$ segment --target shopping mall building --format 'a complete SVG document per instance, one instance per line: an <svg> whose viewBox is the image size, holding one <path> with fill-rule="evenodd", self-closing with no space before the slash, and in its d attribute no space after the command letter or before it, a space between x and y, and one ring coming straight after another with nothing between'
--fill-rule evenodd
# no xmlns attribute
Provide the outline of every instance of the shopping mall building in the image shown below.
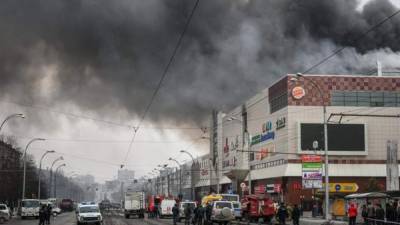
<svg viewBox="0 0 400 225"><path fill-rule="evenodd" d="M318 173L305 173L301 158L301 154L324 154L323 108L325 104L328 124L329 173L332 199L351 193L375 190L385 190L386 186L387 141L398 141L400 134L399 118L400 110L400 77L333 75L287 75L228 113L218 112L213 113L211 125L210 157L214 167L222 178L210 180L214 190L222 192L241 191L241 186L247 185L243 190L251 188L252 193L268 193L278 201L283 200L290 203L305 204L320 196L322 189L318 188L324 175L322 168L318 178ZM310 183L303 177L320 179L315 183Z"/></svg>

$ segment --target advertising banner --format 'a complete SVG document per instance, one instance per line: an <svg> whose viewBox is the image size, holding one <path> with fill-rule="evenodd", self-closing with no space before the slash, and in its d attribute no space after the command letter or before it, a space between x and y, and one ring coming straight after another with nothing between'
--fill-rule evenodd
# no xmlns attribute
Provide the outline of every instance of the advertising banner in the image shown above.
<svg viewBox="0 0 400 225"><path fill-rule="evenodd" d="M302 161L302 183L303 189L322 188L322 157L318 155L304 155L301 157Z"/></svg>

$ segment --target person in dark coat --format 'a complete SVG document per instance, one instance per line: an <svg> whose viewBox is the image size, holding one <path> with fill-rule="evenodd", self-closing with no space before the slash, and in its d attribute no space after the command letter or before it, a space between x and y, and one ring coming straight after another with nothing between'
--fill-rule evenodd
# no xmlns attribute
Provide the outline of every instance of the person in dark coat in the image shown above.
<svg viewBox="0 0 400 225"><path fill-rule="evenodd" d="M192 210L192 209L190 205L186 204L185 207L184 211L185 217L185 225L189 225L191 224Z"/></svg>
<svg viewBox="0 0 400 225"><path fill-rule="evenodd" d="M284 203L281 203L281 204L279 208L277 213L279 221L281 225L286 225L286 219L288 215L288 212L286 207Z"/></svg>
<svg viewBox="0 0 400 225"><path fill-rule="evenodd" d="M375 216L376 220L379 220L376 223L376 225L383 225L384 223L385 216L385 212L381 205L382 204L377 204L377 207L375 211Z"/></svg>
<svg viewBox="0 0 400 225"><path fill-rule="evenodd" d="M396 211L391 204L386 204L386 217L387 221L394 222L396 221Z"/></svg>
<svg viewBox="0 0 400 225"><path fill-rule="evenodd" d="M172 209L173 217L173 225L176 225L179 217L179 208L177 204L175 204Z"/></svg>
<svg viewBox="0 0 400 225"><path fill-rule="evenodd" d="M203 225L204 216L204 212L205 212L204 208L200 203L197 209L197 225Z"/></svg>
<svg viewBox="0 0 400 225"><path fill-rule="evenodd" d="M50 220L52 213L52 208L50 204L48 204L46 208L46 217L45 221L46 219L46 224L49 225L50 225Z"/></svg>
<svg viewBox="0 0 400 225"><path fill-rule="evenodd" d="M211 220L212 208L212 204L210 203L208 203L206 207L206 211L205 214L206 212L206 217L207 223L209 223L210 225Z"/></svg>
<svg viewBox="0 0 400 225"><path fill-rule="evenodd" d="M297 205L298 204L295 204L293 209L292 214L293 225L299 225L300 213L301 215L300 210Z"/></svg>
<svg viewBox="0 0 400 225"><path fill-rule="evenodd" d="M46 206L44 205L42 205L39 211L39 225L45 225L46 217L47 209L46 211Z"/></svg>

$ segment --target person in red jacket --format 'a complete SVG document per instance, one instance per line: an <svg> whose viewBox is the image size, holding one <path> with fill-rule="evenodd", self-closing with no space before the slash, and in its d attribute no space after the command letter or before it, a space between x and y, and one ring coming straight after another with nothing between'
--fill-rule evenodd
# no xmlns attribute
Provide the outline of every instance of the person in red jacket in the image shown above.
<svg viewBox="0 0 400 225"><path fill-rule="evenodd" d="M356 218L358 213L357 208L355 205L355 204L352 203L349 208L348 210L349 224L350 225L355 225L356 223Z"/></svg>

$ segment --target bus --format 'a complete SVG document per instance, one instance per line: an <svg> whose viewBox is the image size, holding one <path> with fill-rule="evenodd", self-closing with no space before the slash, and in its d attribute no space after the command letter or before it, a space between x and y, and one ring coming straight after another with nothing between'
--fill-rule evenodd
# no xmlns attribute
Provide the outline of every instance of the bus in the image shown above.
<svg viewBox="0 0 400 225"><path fill-rule="evenodd" d="M36 199L23 199L20 204L21 215L21 219L24 219L28 217L33 217L38 218L39 216L40 204L40 200Z"/></svg>

